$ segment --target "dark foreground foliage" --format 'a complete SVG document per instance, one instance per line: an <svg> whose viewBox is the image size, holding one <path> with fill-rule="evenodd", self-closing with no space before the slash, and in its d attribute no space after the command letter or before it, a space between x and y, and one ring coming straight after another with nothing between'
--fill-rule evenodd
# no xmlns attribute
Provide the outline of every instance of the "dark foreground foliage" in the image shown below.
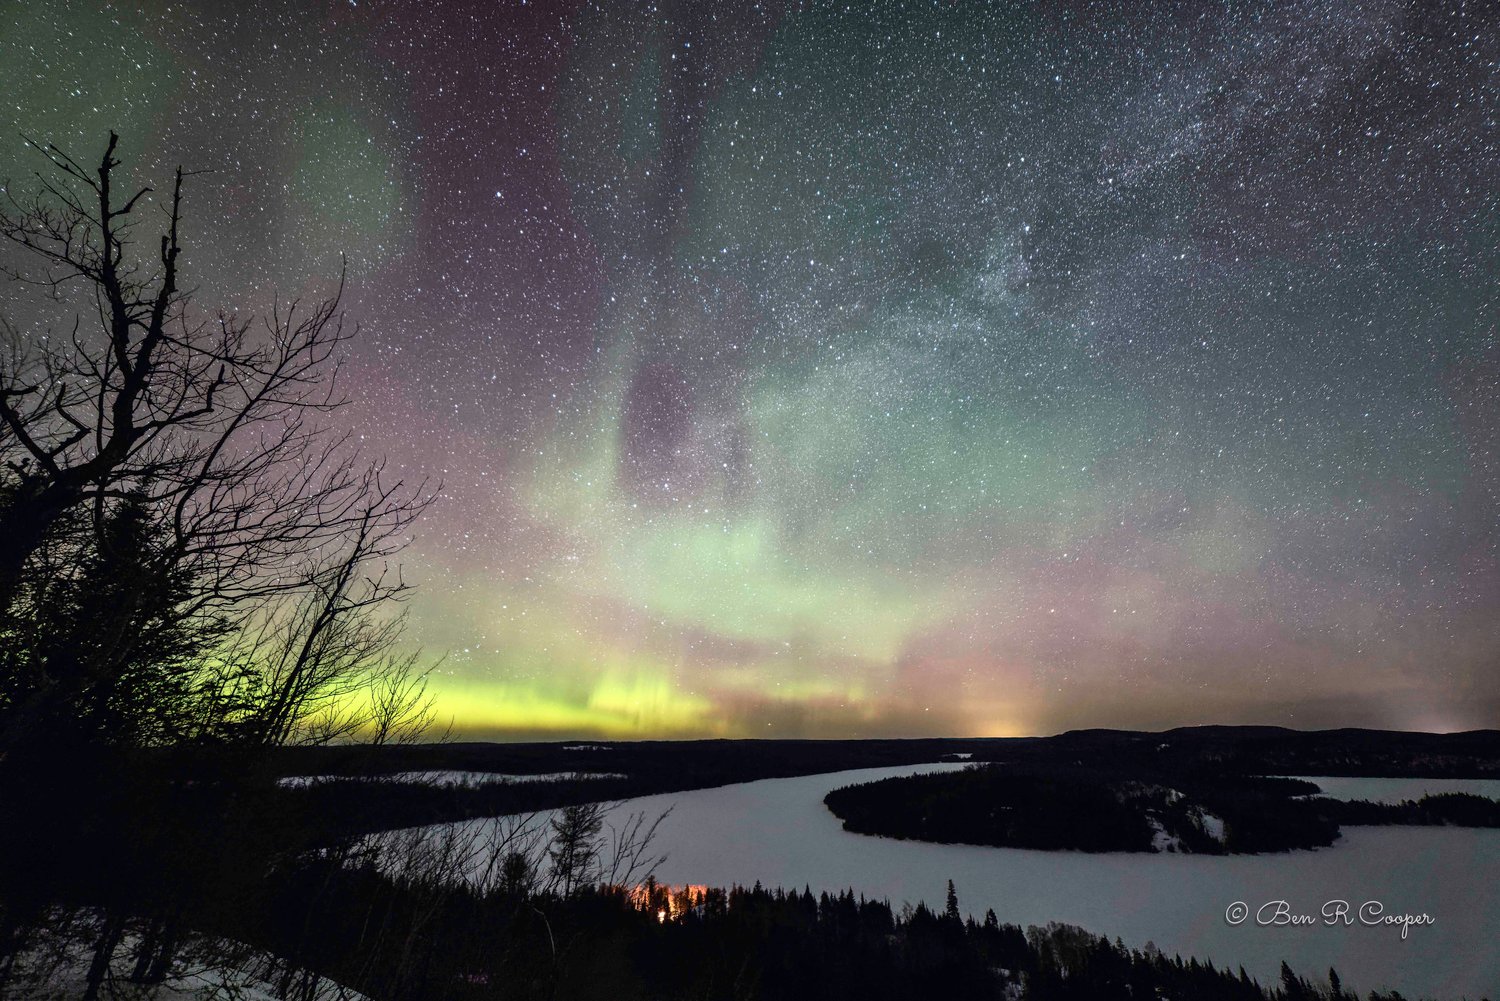
<svg viewBox="0 0 1500 1001"><path fill-rule="evenodd" d="M981 922L933 912L923 905L894 912L889 903L840 894L741 888L701 891L693 905L671 914L664 888L644 896L601 887L570 894L479 893L460 886L397 882L375 865L322 856L278 867L246 906L218 909L216 926L193 930L202 941L226 941L221 960L240 966L287 999L330 997L345 987L375 1001L490 1001L494 999L641 999L895 1001L914 998L1070 1001L1153 998L1169 1001L1355 1000L1332 970L1327 984L1300 978L1284 967L1279 983L1262 985L1245 975L1147 949L1133 950L1077 928L1058 924L1026 929L1000 924L990 911ZM135 973L117 987L128 992L148 983L164 927L138 915L109 911L71 916L91 936L132 934ZM47 988L12 975L0 988L0 998L47 998ZM1370 1001L1399 1001L1400 995L1370 993ZM167 926L166 935L183 937L182 926Z"/></svg>

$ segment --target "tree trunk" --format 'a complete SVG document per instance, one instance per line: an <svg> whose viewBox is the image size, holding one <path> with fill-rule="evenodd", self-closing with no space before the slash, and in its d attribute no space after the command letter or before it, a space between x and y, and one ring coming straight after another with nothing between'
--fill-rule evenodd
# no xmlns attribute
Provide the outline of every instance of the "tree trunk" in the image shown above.
<svg viewBox="0 0 1500 1001"><path fill-rule="evenodd" d="M130 979L137 983L144 982L157 946L161 926L161 922L154 918L148 921L136 950L136 956Z"/></svg>
<svg viewBox="0 0 1500 1001"><path fill-rule="evenodd" d="M123 919L107 912L87 975L85 990L81 1001L98 1001L100 989L109 972L111 959L123 935L124 925Z"/></svg>
<svg viewBox="0 0 1500 1001"><path fill-rule="evenodd" d="M178 931L175 922L168 921L164 923L158 946L145 975L145 984L162 984L169 974L176 950L178 938Z"/></svg>
<svg viewBox="0 0 1500 1001"><path fill-rule="evenodd" d="M44 487L21 488L0 514L0 621L10 613L27 559L41 546L49 531L63 513L83 498L80 491L55 482Z"/></svg>

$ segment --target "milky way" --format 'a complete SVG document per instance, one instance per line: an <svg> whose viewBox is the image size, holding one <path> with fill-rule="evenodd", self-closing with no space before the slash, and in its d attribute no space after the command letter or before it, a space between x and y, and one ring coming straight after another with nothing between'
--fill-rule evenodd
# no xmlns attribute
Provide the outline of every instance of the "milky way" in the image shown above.
<svg viewBox="0 0 1500 1001"><path fill-rule="evenodd" d="M481 735L798 736L1024 733L1075 727L1237 722L1448 729L1500 724L1500 363L1494 298L1500 273L1500 7L1475 3L1090 4L342 3L92 5L10 1L0 17L0 166L19 188L37 164L21 133L91 156L115 127L137 178L158 179L178 161L192 168L188 257L201 304L263 308L273 296L323 292L348 255L348 311L363 327L348 373L356 404L341 419L408 476L441 478L444 491L407 555L412 641L443 659L434 686L459 732Z"/></svg>

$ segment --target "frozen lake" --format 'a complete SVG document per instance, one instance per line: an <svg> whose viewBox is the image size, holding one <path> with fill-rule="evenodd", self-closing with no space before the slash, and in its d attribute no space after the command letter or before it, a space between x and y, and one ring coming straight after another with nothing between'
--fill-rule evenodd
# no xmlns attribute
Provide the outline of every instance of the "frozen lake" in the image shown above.
<svg viewBox="0 0 1500 1001"><path fill-rule="evenodd" d="M1263 856L1103 855L928 844L848 834L821 802L825 793L838 786L882 777L964 767L954 764L874 769L764 781L632 800L615 809L616 816L674 809L658 831L657 847L669 856L656 875L669 884L752 885L838 890L848 887L867 896L942 906L947 879L955 881L962 909L979 917L992 907L1002 921L1024 926L1061 920L1139 947L1153 941L1164 953L1210 959L1220 966L1243 967L1263 983L1275 982L1283 958L1300 974L1320 980L1335 966L1349 989L1396 988L1411 997L1500 996L1500 831L1447 828L1348 828L1334 848ZM1388 913L1430 914L1435 924L1411 928L1405 941L1394 927L1348 926L1257 926L1255 913L1266 903L1285 899L1292 913L1318 916L1326 901L1347 900L1354 914L1365 901L1380 901ZM1235 901L1247 903L1251 916L1237 927L1226 921L1226 911Z"/></svg>
<svg viewBox="0 0 1500 1001"><path fill-rule="evenodd" d="M1340 800L1362 800L1381 803L1399 803L1406 800L1419 800L1422 796L1449 793L1466 793L1500 800L1500 779L1445 779L1356 777L1293 776L1319 785L1323 795Z"/></svg>

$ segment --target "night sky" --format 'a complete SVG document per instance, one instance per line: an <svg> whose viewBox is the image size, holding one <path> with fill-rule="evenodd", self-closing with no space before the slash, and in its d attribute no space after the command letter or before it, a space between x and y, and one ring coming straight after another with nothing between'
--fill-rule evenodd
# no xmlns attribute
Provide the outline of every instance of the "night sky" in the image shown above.
<svg viewBox="0 0 1500 1001"><path fill-rule="evenodd" d="M39 161L20 134L54 142L93 163L112 127L138 180L160 182L177 162L206 171L188 185L187 263L201 305L264 309L273 295L322 294L348 255L350 316L363 326L348 372L355 405L339 418L410 477L441 479L444 490L407 555L412 642L443 659L434 687L459 733L478 736L843 736L1040 733L1081 726L1159 727L1210 722L1451 730L1500 724L1500 249L1500 5L1489 3L711 3L335 2L103 5L12 0L0 11L0 172L22 190Z"/></svg>

